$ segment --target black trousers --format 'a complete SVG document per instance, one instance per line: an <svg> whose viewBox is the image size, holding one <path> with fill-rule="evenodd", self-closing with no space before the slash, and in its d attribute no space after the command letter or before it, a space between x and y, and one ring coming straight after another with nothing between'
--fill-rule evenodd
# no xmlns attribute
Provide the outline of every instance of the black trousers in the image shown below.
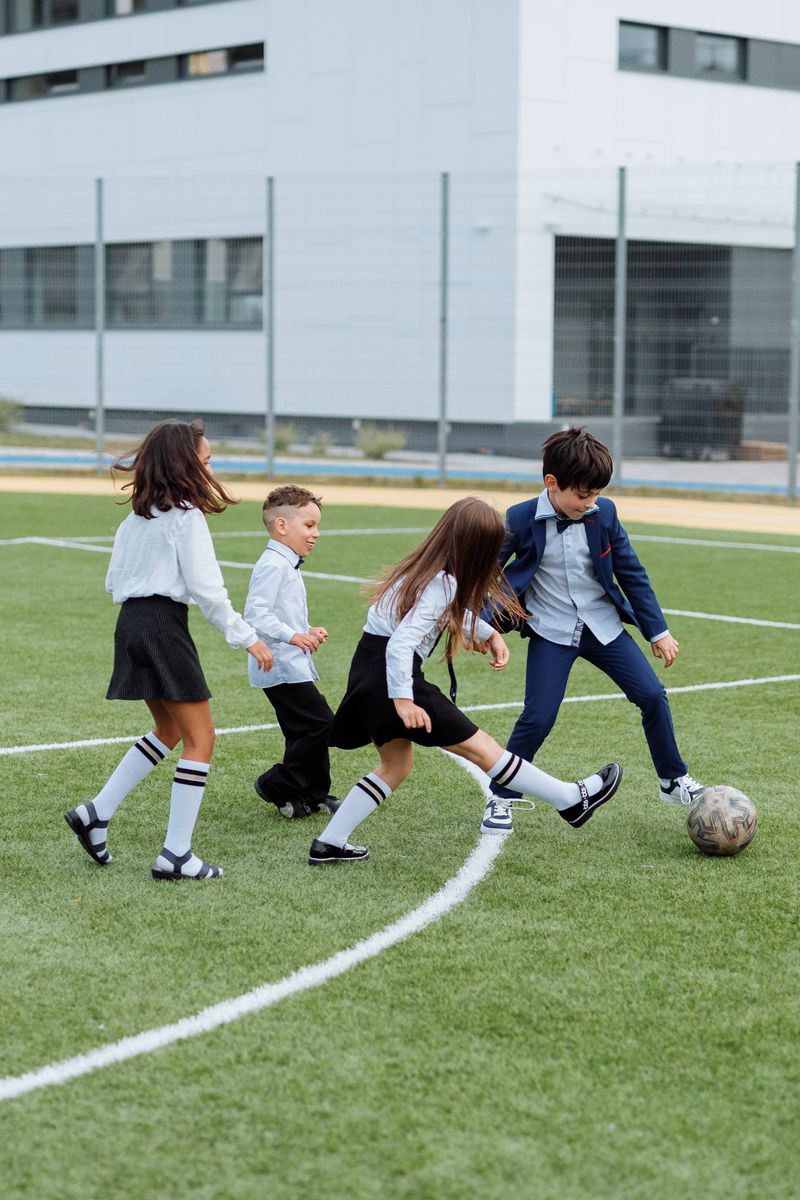
<svg viewBox="0 0 800 1200"><path fill-rule="evenodd" d="M274 709L285 743L283 761L275 764L258 778L259 786L276 803L305 798L320 800L328 796L330 787L329 734L334 715L326 700L312 681L276 685L263 690Z"/></svg>

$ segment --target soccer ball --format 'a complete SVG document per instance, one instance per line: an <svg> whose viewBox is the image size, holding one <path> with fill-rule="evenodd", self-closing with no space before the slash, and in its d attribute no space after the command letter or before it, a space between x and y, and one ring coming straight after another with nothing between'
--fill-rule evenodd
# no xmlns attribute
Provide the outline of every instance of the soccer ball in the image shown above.
<svg viewBox="0 0 800 1200"><path fill-rule="evenodd" d="M732 787L718 785L705 788L689 807L687 817L687 830L692 841L705 855L728 856L737 854L749 845L755 835L757 826L757 814L753 802L739 790Z"/></svg>

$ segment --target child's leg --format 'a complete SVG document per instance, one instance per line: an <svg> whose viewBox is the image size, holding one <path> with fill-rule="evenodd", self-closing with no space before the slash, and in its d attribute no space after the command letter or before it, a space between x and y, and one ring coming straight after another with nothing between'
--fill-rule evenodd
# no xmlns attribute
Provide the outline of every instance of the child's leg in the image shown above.
<svg viewBox="0 0 800 1200"><path fill-rule="evenodd" d="M531 763L508 751L504 751L494 739L484 731L480 730L468 740L458 745L445 747L451 752L467 759L477 765L500 784L543 800L557 809L562 817L577 828L585 822L599 805L610 799L619 785L622 772L618 764L610 764L597 773L573 783L562 781L542 771Z"/></svg>
<svg viewBox="0 0 800 1200"><path fill-rule="evenodd" d="M531 762L555 723L565 693L570 671L578 654L578 648L554 644L534 634L529 640L526 668L525 699L523 709L515 724L507 745L508 751ZM520 793L505 787L493 780L491 786L492 793L503 798L517 798Z"/></svg>
<svg viewBox="0 0 800 1200"><path fill-rule="evenodd" d="M165 837L163 849L157 858L152 874L157 879L207 878L222 875L222 868L209 866L191 852L191 840L206 784L215 736L209 701L189 703L163 701L178 727L183 743L183 753L177 764L173 780L168 828Z"/></svg>
<svg viewBox="0 0 800 1200"><path fill-rule="evenodd" d="M395 739L379 747L380 765L374 772L370 772L359 780L343 799L338 810L313 844L309 861L315 864L328 860L321 857L324 847L345 848L349 837L355 828L379 806L407 777L413 765L413 745L408 739ZM329 860L338 861L335 855ZM314 859L315 847L319 848ZM367 857L365 852L358 857Z"/></svg>
<svg viewBox="0 0 800 1200"><path fill-rule="evenodd" d="M102 866L112 861L106 845L108 823L125 797L152 772L179 741L179 730L159 701L152 701L147 703L154 718L154 729L138 739L125 755L99 793L89 803L79 805L65 814L65 818L91 856Z"/></svg>
<svg viewBox="0 0 800 1200"><path fill-rule="evenodd" d="M679 751L675 736L671 711L665 689L643 652L626 631L606 646L601 645L588 631L584 631L580 654L603 671L641 711L644 732L657 775L664 779L673 779L684 775L688 768Z"/></svg>
<svg viewBox="0 0 800 1200"><path fill-rule="evenodd" d="M258 794L278 807L281 813L287 805L289 814L297 816L298 808L305 816L309 805L313 808L328 797L330 786L330 769L328 743L333 714L326 700L312 681L277 685L263 690L275 710L285 743L283 759L257 778L255 785Z"/></svg>

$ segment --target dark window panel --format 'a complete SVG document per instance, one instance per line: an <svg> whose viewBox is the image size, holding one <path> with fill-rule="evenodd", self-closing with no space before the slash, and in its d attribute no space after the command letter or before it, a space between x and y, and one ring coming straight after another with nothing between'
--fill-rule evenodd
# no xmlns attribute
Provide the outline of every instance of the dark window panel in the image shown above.
<svg viewBox="0 0 800 1200"><path fill-rule="evenodd" d="M661 71L667 68L667 57L666 52L667 44L666 31L663 27L621 22L619 28L619 66L641 70Z"/></svg>
<svg viewBox="0 0 800 1200"><path fill-rule="evenodd" d="M695 69L700 75L725 79L744 78L745 70L745 44L743 39L715 34L695 33Z"/></svg>
<svg viewBox="0 0 800 1200"><path fill-rule="evenodd" d="M120 87L134 85L145 82L146 76L146 66L144 60L135 60L127 62L114 64L106 68L106 81L108 87Z"/></svg>

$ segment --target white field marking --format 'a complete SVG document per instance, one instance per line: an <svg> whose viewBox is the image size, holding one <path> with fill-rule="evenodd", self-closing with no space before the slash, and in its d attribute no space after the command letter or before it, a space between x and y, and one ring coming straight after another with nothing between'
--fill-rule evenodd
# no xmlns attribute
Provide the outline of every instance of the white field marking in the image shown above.
<svg viewBox="0 0 800 1200"><path fill-rule="evenodd" d="M665 608L663 612L669 615L677 615L695 619L700 619L754 626L788 629L800 629L800 624L693 611ZM56 539L40 537L31 537L18 539L0 544L9 544L32 543L70 549L76 549L109 554L111 547L90 544L64 539ZM366 584L374 582L369 578L304 570L304 576L308 578L349 583ZM252 570L255 564L219 559L219 566L233 569ZM688 543L692 539L683 539ZM729 543L717 543L724 546ZM697 544L702 544L698 539Z"/></svg>
<svg viewBox="0 0 800 1200"><path fill-rule="evenodd" d="M102 1068L134 1058L186 1039L198 1036L274 1005L287 998L319 986L426 928L462 902L489 873L505 842L503 837L482 836L456 875L418 907L385 928L320 962L303 967L277 982L265 984L239 996L219 1002L190 1017L128 1037L65 1060L47 1065L19 1075L0 1079L0 1101L9 1100L48 1086L61 1085ZM488 780L484 773L465 760L455 759L481 785L484 795L488 794Z"/></svg>
<svg viewBox="0 0 800 1200"><path fill-rule="evenodd" d="M24 753L38 752L56 750L86 748L135 742L140 735L134 735L87 739L58 743L34 744L15 747L0 747L0 756L6 756ZM279 728L278 723L268 723L222 728L215 731L217 735L245 733L267 731Z"/></svg>
<svg viewBox="0 0 800 1200"><path fill-rule="evenodd" d="M666 614L715 621L785 629L800 629L800 624L795 623L775 621L763 619L747 618L718 614L706 613L694 611L665 608L661 610Z"/></svg>
<svg viewBox="0 0 800 1200"><path fill-rule="evenodd" d="M59 743L33 744L10 747L0 747L0 756L9 756L29 753L76 749L127 743L132 745L142 733L119 737L88 739ZM667 688L667 695L763 685L772 683L795 682L800 681L800 674L793 674L758 678L716 682ZM515 701L461 706L463 712L489 711L507 709L521 710L523 703L520 699ZM215 731L218 736L233 734L267 731L279 728L278 723L271 723L222 728ZM565 697L562 703L590 703L600 701L625 699L622 692Z"/></svg>
<svg viewBox="0 0 800 1200"><path fill-rule="evenodd" d="M334 536L380 536L386 534L408 534L415 533L426 534L430 532L430 526L426 527L406 527L347 529L333 529L325 528L322 532L321 537L326 540ZM252 532L248 531L213 531L212 535L214 539L222 538L265 537L264 530ZM89 540L81 538L75 540Z"/></svg>
<svg viewBox="0 0 800 1200"><path fill-rule="evenodd" d="M739 542L721 540L638 534L629 534L632 541L641 541L690 546L700 546L718 548L730 548L772 552L800 553L800 546Z"/></svg>
<svg viewBox="0 0 800 1200"><path fill-rule="evenodd" d="M674 687L665 689L668 695L763 685L772 683L795 682L800 681L800 674L786 675L718 682ZM626 698L623 692L564 697L562 703L586 703L609 700L618 700ZM513 708L522 709L521 701L465 706L461 711L468 712L486 711Z"/></svg>

